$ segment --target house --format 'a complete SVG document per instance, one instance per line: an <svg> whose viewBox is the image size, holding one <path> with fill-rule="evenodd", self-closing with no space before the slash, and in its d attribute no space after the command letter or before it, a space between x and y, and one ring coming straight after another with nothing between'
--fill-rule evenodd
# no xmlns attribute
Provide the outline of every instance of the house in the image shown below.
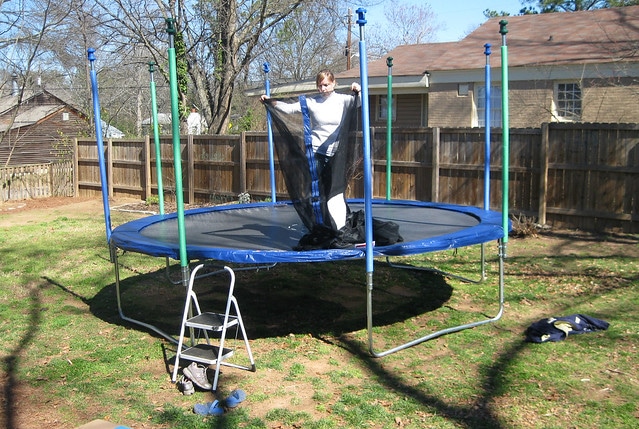
<svg viewBox="0 0 639 429"><path fill-rule="evenodd" d="M159 134L170 134L172 131L172 121L170 113L157 113L157 120L159 127ZM153 122L153 118L149 117L142 121L142 127L148 127L149 133L153 135L152 126Z"/></svg>
<svg viewBox="0 0 639 429"><path fill-rule="evenodd" d="M639 5L588 11L542 14L491 18L459 42L431 43L399 46L388 53L387 57L368 63L370 126L385 127L387 122L388 57L392 58L392 109L393 127L405 128L422 127L485 127L486 65L488 61L491 77L491 127L501 127L501 46L505 40L508 57L509 126L515 128L538 127L543 123L564 121L585 122L639 123L639 21ZM273 94L315 90L311 82L272 87ZM360 74L357 68L335 75L342 88L359 78ZM500 33L500 23L503 19L507 21L505 38ZM486 56L486 44L490 44L491 55Z"/></svg>
<svg viewBox="0 0 639 429"><path fill-rule="evenodd" d="M120 139L125 137L125 133L120 130L114 126L109 124L103 120L101 120L101 124L103 137L108 138Z"/></svg>
<svg viewBox="0 0 639 429"><path fill-rule="evenodd" d="M24 90L20 103L20 91L14 86L9 93L1 93L0 98L0 166L11 166L46 163L60 159L69 159L72 152L72 138L91 135L92 131L89 117L62 99L41 87L33 90Z"/></svg>

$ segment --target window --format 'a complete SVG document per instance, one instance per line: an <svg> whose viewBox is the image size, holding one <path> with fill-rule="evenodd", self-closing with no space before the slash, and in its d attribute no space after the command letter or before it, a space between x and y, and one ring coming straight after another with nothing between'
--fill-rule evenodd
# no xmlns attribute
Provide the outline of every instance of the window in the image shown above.
<svg viewBox="0 0 639 429"><path fill-rule="evenodd" d="M490 97L490 127L498 128L502 127L502 94L501 87L497 86L491 86ZM486 86L481 86L477 85L477 94L476 98L477 102L477 123L479 127L485 127L486 91Z"/></svg>
<svg viewBox="0 0 639 429"><path fill-rule="evenodd" d="M582 97L580 85L577 83L558 83L556 86L556 98L555 103L556 115L559 120L572 121L577 121L581 120L582 106Z"/></svg>
<svg viewBox="0 0 639 429"><path fill-rule="evenodd" d="M380 96L378 106L378 114L377 118L381 121L386 121L388 112L387 111L387 96ZM396 96L392 96L392 121L396 121Z"/></svg>

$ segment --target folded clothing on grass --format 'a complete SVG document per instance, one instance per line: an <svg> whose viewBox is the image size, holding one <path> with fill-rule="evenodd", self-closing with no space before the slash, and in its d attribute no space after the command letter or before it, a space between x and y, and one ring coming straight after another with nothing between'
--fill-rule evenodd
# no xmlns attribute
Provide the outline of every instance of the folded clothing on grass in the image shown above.
<svg viewBox="0 0 639 429"><path fill-rule="evenodd" d="M533 323L527 329L525 333L526 337L526 341L531 342L539 343L551 341L560 341L565 339L570 334L572 335L608 329L609 323L605 321L589 316L581 314L574 314L567 316L546 318Z"/></svg>

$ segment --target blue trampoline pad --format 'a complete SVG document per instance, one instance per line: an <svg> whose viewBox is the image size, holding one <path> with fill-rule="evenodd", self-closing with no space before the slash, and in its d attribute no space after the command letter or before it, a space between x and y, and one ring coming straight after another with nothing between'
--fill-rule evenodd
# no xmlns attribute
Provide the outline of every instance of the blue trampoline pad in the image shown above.
<svg viewBox="0 0 639 429"><path fill-rule="evenodd" d="M333 260L365 258L365 248L292 251L302 236L308 232L300 220L291 202L224 205L184 211L187 256L189 260L212 259L235 263L323 262ZM484 243L504 237L501 213L474 207L410 201L372 200L372 216L378 220L396 222L404 241L388 246L374 246L374 256L397 256L418 254ZM111 233L111 245L121 249L150 255L179 259L179 242L177 213L141 218L116 227ZM364 210L364 200L349 200L349 206L352 211Z"/></svg>

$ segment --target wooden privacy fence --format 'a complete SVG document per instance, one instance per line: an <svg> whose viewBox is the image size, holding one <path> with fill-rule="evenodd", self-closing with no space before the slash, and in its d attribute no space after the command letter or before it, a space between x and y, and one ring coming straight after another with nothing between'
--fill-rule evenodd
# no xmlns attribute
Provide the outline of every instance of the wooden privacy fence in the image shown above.
<svg viewBox="0 0 639 429"><path fill-rule="evenodd" d="M22 200L27 199L57 196L74 196L73 177L73 161L67 160L50 163L27 165L0 168L0 201Z"/></svg>
<svg viewBox="0 0 639 429"><path fill-rule="evenodd" d="M592 230L620 230L639 233L639 126L634 124L572 124L550 123L536 129L513 129L509 130L510 162L509 204L511 216L526 216L543 224ZM460 129L423 128L392 130L391 198L451 203L483 207L485 130L476 128ZM182 136L181 143L184 201L190 204L214 203L238 199L240 193L248 192L254 199L266 199L271 197L268 147L266 132L247 132L231 136ZM147 138L143 140L106 140L105 151L109 197L129 197L146 200L158 193L155 145ZM78 139L76 143L76 196L98 196L101 191L96 140ZM386 198L386 129L373 129L371 134L374 171L374 198ZM490 208L501 211L501 191L502 135L499 128L491 130ZM160 142L161 171L166 200L174 199L175 187L172 139L165 136ZM348 197L363 197L363 183L360 171L351 182ZM287 199L286 188L276 159L276 194L278 199Z"/></svg>

